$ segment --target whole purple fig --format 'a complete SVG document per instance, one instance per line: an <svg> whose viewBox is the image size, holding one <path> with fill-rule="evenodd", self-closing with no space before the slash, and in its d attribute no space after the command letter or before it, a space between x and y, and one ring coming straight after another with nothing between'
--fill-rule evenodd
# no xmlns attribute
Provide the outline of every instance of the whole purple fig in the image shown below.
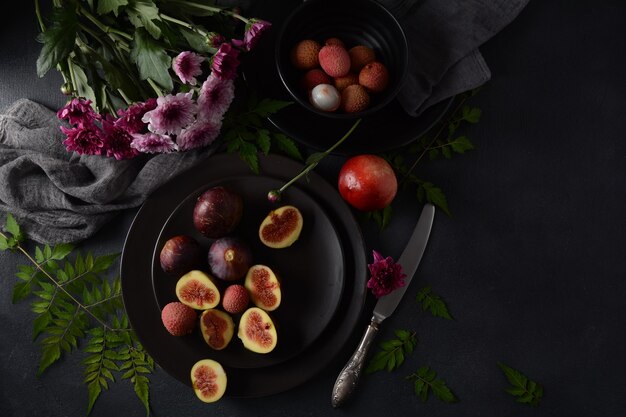
<svg viewBox="0 0 626 417"><path fill-rule="evenodd" d="M166 273L170 273L178 275L184 274L202 265L202 249L198 242L193 238L185 235L179 235L171 238L165 243L160 253L160 263L162 268Z"/></svg>
<svg viewBox="0 0 626 417"><path fill-rule="evenodd" d="M220 238L233 231L240 221L243 213L243 201L240 195L233 191L222 186L217 186L209 189L199 196L193 211L193 222L196 229L205 236L211 238Z"/></svg>
<svg viewBox="0 0 626 417"><path fill-rule="evenodd" d="M215 277L228 281L236 280L244 277L251 265L252 258L250 250L244 242L236 238L227 237L216 240L211 246L208 253L208 263Z"/></svg>

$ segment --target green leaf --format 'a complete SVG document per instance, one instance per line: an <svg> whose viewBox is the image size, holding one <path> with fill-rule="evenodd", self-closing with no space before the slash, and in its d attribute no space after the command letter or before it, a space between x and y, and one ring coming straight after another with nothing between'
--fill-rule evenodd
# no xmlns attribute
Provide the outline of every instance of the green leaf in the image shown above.
<svg viewBox="0 0 626 417"><path fill-rule="evenodd" d="M303 159L299 149L293 140L285 135L281 133L274 133L272 136L273 141L280 150L290 157L300 161Z"/></svg>
<svg viewBox="0 0 626 417"><path fill-rule="evenodd" d="M414 380L414 390L416 395L425 403L428 399L429 391L432 391L439 400L448 403L459 401L443 380L435 378L437 377L437 373L428 366L421 366L417 372L406 377L407 380Z"/></svg>
<svg viewBox="0 0 626 417"><path fill-rule="evenodd" d="M136 64L138 68L140 77L143 80L151 79L169 92L173 89L173 82L169 72L171 65L171 59L166 53L164 49L151 37L147 33L145 29L139 28L135 31L135 36L131 52L131 58Z"/></svg>
<svg viewBox="0 0 626 417"><path fill-rule="evenodd" d="M262 117L266 117L277 112L282 109L294 103L292 102L276 100L265 98L258 103L254 109L255 113Z"/></svg>
<svg viewBox="0 0 626 417"><path fill-rule="evenodd" d="M446 214L450 215L448 207L447 200L442 190L437 187L433 184L429 182L424 182L419 185L424 191L426 200L431 203L443 210Z"/></svg>
<svg viewBox="0 0 626 417"><path fill-rule="evenodd" d="M78 22L73 7L54 7L51 16L52 24L47 28L45 32L41 33L37 39L44 43L37 60L37 73L39 77L43 77L50 69L55 67L60 62L66 59L74 47L78 25Z"/></svg>
<svg viewBox="0 0 626 417"><path fill-rule="evenodd" d="M146 410L148 416L150 412L149 401L149 384L148 386L149 381L146 377L136 376L134 380L134 389L137 396L143 404Z"/></svg>
<svg viewBox="0 0 626 417"><path fill-rule="evenodd" d="M474 149L474 147L470 140L465 136L461 136L449 143L450 146L454 152L461 154L465 153L465 151Z"/></svg>
<svg viewBox="0 0 626 417"><path fill-rule="evenodd" d="M54 344L49 344L45 345L42 349L42 353L37 374L39 376L51 365L59 359L61 355L60 345L57 343Z"/></svg>
<svg viewBox="0 0 626 417"><path fill-rule="evenodd" d="M7 239L5 236L1 236L0 234L0 250L4 251L5 250L9 248L9 244Z"/></svg>
<svg viewBox="0 0 626 417"><path fill-rule="evenodd" d="M382 350L378 352L371 358L366 367L365 372L369 374L385 369L389 372L398 368L404 361L406 354L410 354L413 350L414 344L418 342L414 333L404 330L396 330L396 335L398 338L381 342L379 346Z"/></svg>
<svg viewBox="0 0 626 417"><path fill-rule="evenodd" d="M463 119L464 120L470 123L474 124L479 122L482 112L480 108L474 107L464 106L462 111L462 115Z"/></svg>
<svg viewBox="0 0 626 417"><path fill-rule="evenodd" d="M205 37L194 31L183 27L179 27L179 30L191 48L197 52L204 53L209 53L210 49L206 41Z"/></svg>
<svg viewBox="0 0 626 417"><path fill-rule="evenodd" d="M21 231L19 226L17 222L11 213L7 213L6 220L6 231L10 233L15 237L21 236Z"/></svg>
<svg viewBox="0 0 626 417"><path fill-rule="evenodd" d="M32 340L35 341L40 334L44 331L51 322L52 315L47 311L37 316L33 323L33 329Z"/></svg>
<svg viewBox="0 0 626 417"><path fill-rule="evenodd" d="M120 253L116 253L108 255L98 256L93 263L91 270L93 273L103 272L109 269L115 260L119 257Z"/></svg>
<svg viewBox="0 0 626 417"><path fill-rule="evenodd" d="M432 293L430 285L420 290L416 298L416 301L422 304L422 308L424 311L428 310L433 316L437 317L441 317L449 320L453 319L449 312L446 304L441 298L441 297L433 293Z"/></svg>
<svg viewBox="0 0 626 417"><path fill-rule="evenodd" d="M14 286L12 296L12 303L15 304L23 300L30 295L31 291L31 282L17 282Z"/></svg>
<svg viewBox="0 0 626 417"><path fill-rule="evenodd" d="M92 411L93 407L101 392L101 387L98 381L94 380L95 381L91 381L88 385L88 406L87 413L88 415Z"/></svg>
<svg viewBox="0 0 626 417"><path fill-rule="evenodd" d="M101 15L113 12L116 17L118 16L119 8L122 6L128 5L128 0L98 0L97 14Z"/></svg>
<svg viewBox="0 0 626 417"><path fill-rule="evenodd" d="M239 151L239 155L242 160L247 163L250 168L253 172L258 174L259 172L257 149L253 144L246 142L242 142Z"/></svg>
<svg viewBox="0 0 626 417"><path fill-rule="evenodd" d="M504 391L518 398L515 400L521 403L525 403L534 406L539 405L543 395L543 387L538 383L527 378L524 374L498 361L498 365L503 372L511 386Z"/></svg>
<svg viewBox="0 0 626 417"><path fill-rule="evenodd" d="M75 77L76 84L75 86L77 90L79 96L83 97L95 103L97 102L97 98L95 93L93 89L90 84L89 80L86 73L84 72L83 68L78 65L72 65L72 69L74 73Z"/></svg>
<svg viewBox="0 0 626 417"><path fill-rule="evenodd" d="M269 153L271 145L271 139L268 131L264 129L260 129L256 132L258 133L257 141L257 145L263 154L266 155Z"/></svg>
<svg viewBox="0 0 626 417"><path fill-rule="evenodd" d="M156 25L155 21L160 21L159 10L153 1L149 0L131 0L125 10L131 22L136 29L144 28L151 35L153 39L159 39L161 35L161 29Z"/></svg>

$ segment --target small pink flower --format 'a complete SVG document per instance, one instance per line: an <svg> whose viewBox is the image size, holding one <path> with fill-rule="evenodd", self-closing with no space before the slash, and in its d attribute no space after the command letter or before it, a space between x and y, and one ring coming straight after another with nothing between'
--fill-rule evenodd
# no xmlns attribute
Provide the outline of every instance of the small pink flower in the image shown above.
<svg viewBox="0 0 626 417"><path fill-rule="evenodd" d="M104 138L103 150L106 151L106 156L113 157L118 160L135 158L139 153L138 151L130 147L133 138L129 132L123 128L115 125L111 120L103 120Z"/></svg>
<svg viewBox="0 0 626 417"><path fill-rule="evenodd" d="M225 42L226 40L221 34L214 32L209 32L206 37L208 46L214 48L218 48L221 44Z"/></svg>
<svg viewBox="0 0 626 417"><path fill-rule="evenodd" d="M74 98L65 106L58 110L57 117L60 119L68 120L70 124L74 125L79 124L87 125L95 120L100 120L101 116L92 109L91 105L91 101L80 98Z"/></svg>
<svg viewBox="0 0 626 417"><path fill-rule="evenodd" d="M191 126L183 130L177 137L178 150L185 151L206 146L210 144L216 139L220 132L221 126L221 121L217 120L199 120Z"/></svg>
<svg viewBox="0 0 626 417"><path fill-rule="evenodd" d="M118 114L119 118L115 121L115 125L122 127L132 134L133 133L139 133L145 131L147 125L141 120L145 113L156 108L157 102L155 98L149 98L146 102L133 104L126 109L119 109Z"/></svg>
<svg viewBox="0 0 626 417"><path fill-rule="evenodd" d="M187 83L193 86L197 84L196 76L200 75L202 73L201 64L205 59L205 58L193 52L188 51L184 51L174 58L172 65L175 73L176 73L183 83Z"/></svg>
<svg viewBox="0 0 626 417"><path fill-rule="evenodd" d="M102 132L94 124L88 124L75 127L70 129L63 126L60 127L63 133L67 136L63 143L66 147L67 151L71 152L75 152L79 154L94 155L99 155L102 153L103 141Z"/></svg>
<svg viewBox="0 0 626 417"><path fill-rule="evenodd" d="M367 287L371 289L374 296L378 298L392 292L392 291L405 285L404 279L406 276L403 272L401 264L396 264L392 258L390 257L383 258L381 254L374 250L373 252L374 262L368 266L371 276L367 283Z"/></svg>
<svg viewBox="0 0 626 417"><path fill-rule="evenodd" d="M142 118L143 123L148 123L148 129L152 132L160 134L178 134L183 129L193 122L196 112L196 105L192 100L193 92L187 93L179 93L175 95L169 95L157 98L157 108L146 113Z"/></svg>
<svg viewBox="0 0 626 417"><path fill-rule="evenodd" d="M168 153L177 150L177 146L173 141L170 136L155 134L149 132L145 134L132 134L133 139L130 146L134 149L142 153Z"/></svg>
<svg viewBox="0 0 626 417"><path fill-rule="evenodd" d="M238 56L239 54L239 50L235 48L229 43L222 43L219 49L213 57L211 67L212 71L219 77L225 79L234 79L237 75L237 68L239 64Z"/></svg>
<svg viewBox="0 0 626 417"><path fill-rule="evenodd" d="M247 51L252 50L256 45L263 34L271 27L271 23L261 20L256 19L252 19L246 27L246 31L244 37L244 46Z"/></svg>
<svg viewBox="0 0 626 417"><path fill-rule="evenodd" d="M233 80L220 78L211 73L207 79L203 84L198 99L198 117L207 120L221 120L228 109L235 96L235 88Z"/></svg>

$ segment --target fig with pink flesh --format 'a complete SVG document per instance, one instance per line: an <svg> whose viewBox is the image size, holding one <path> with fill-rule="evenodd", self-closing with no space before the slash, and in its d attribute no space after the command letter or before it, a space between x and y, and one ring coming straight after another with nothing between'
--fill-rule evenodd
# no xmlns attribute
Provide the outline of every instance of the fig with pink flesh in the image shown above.
<svg viewBox="0 0 626 417"><path fill-rule="evenodd" d="M179 235L173 237L166 241L160 253L160 264L164 272L179 275L179 276L191 270L198 268L202 262L202 256L203 250L197 241L192 237L184 235Z"/></svg>
<svg viewBox="0 0 626 417"><path fill-rule="evenodd" d="M253 352L264 354L271 352L275 347L277 343L277 333L275 325L269 315L263 310L256 307L252 307L245 311L242 316L239 323L238 336L241 340L245 348Z"/></svg>
<svg viewBox="0 0 626 417"><path fill-rule="evenodd" d="M245 288L249 291L250 297L253 303L258 307L267 311L272 311L279 307L281 300L281 291L280 284L275 274L272 269L264 265L254 265L249 270L246 276L244 284Z"/></svg>
<svg viewBox="0 0 626 417"><path fill-rule="evenodd" d="M211 403L219 400L223 395L226 389L227 383L227 377L222 365L212 359L204 359L195 363L190 372L192 386L198 398L205 403Z"/></svg>
<svg viewBox="0 0 626 417"><path fill-rule="evenodd" d="M212 349L221 350L225 348L231 341L234 331L234 323L231 317L226 313L216 309L208 309L203 312L201 316L200 322L202 334L205 341Z"/></svg>
<svg viewBox="0 0 626 417"><path fill-rule="evenodd" d="M220 301L220 293L210 276L199 270L192 270L180 278L176 286L176 294L181 303L195 309L204 310L216 307Z"/></svg>
<svg viewBox="0 0 626 417"><path fill-rule="evenodd" d="M259 229L259 239L267 246L273 248L285 248L290 246L299 238L303 224L303 218L299 210L292 205L283 206L271 211L262 222Z"/></svg>
<svg viewBox="0 0 626 417"><path fill-rule="evenodd" d="M224 236L233 231L239 223L241 219L243 211L243 201L240 195L229 189L221 186L217 186L209 189L199 196L194 207L193 216L193 222L196 229L205 236L211 238L219 238Z"/></svg>
<svg viewBox="0 0 626 417"><path fill-rule="evenodd" d="M242 240L235 238L228 237L215 240L208 251L208 262L212 272L217 278L228 281L237 280L244 277L250 267L252 256L249 248Z"/></svg>

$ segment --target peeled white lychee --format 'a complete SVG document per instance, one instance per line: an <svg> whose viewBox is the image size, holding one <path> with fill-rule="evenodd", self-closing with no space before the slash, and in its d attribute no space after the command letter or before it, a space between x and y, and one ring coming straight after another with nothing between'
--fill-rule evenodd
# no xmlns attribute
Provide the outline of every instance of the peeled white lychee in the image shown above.
<svg viewBox="0 0 626 417"><path fill-rule="evenodd" d="M333 86L329 84L319 84L312 89L309 97L312 105L317 109L330 112L335 111L339 106L341 101L341 97L337 89Z"/></svg>

